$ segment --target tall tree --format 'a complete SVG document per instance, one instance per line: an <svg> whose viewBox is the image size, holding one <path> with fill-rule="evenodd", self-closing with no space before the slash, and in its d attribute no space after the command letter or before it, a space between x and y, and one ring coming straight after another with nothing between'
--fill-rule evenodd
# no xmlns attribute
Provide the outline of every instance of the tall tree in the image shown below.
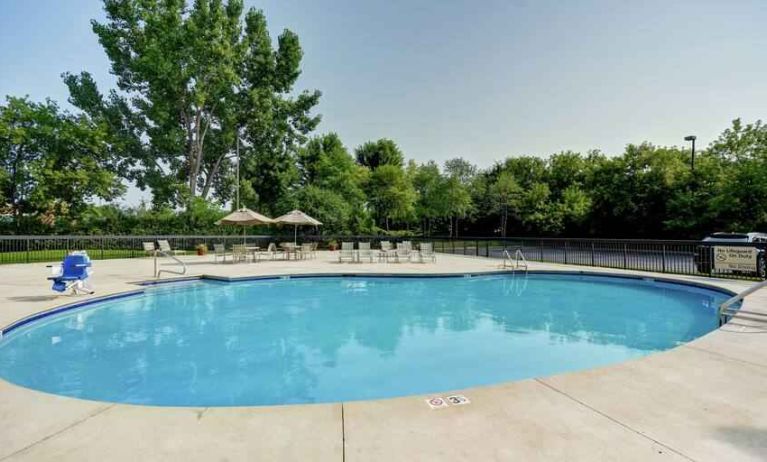
<svg viewBox="0 0 767 462"><path fill-rule="evenodd" d="M119 92L112 92L107 100L99 97L92 79L87 73L64 76L72 95L72 102L97 120L108 120L114 133L131 131L133 143L139 140L145 145L131 151L139 186L149 186L158 195L155 200L184 204L195 195L206 198L218 187L232 183L221 179L230 173L230 160L238 130L242 128L246 146L242 156L254 158L242 165L260 171L267 178L283 165L268 165L264 158L281 158L291 155L294 147L320 120L309 113L318 101L319 92L289 96L300 73L301 49L296 35L286 30L279 37L277 50L273 49L263 13L254 9L248 11L242 24L243 0L197 0L190 6L183 0L104 0L107 22L92 21L92 25L111 62ZM262 183L254 181L256 191Z"/></svg>
<svg viewBox="0 0 767 462"><path fill-rule="evenodd" d="M502 171L498 176L494 183L489 188L489 193L496 211L500 216L500 231L502 237L506 237L508 228L508 220L510 212L518 206L521 189L513 175L507 171Z"/></svg>
<svg viewBox="0 0 767 462"><path fill-rule="evenodd" d="M57 217L63 216L76 219L92 199L112 200L125 190L115 172L115 166L108 150L103 127L95 125L85 118L61 112L53 102L34 103L22 98L8 98L5 105L0 105L0 163L3 172L0 176L0 192L19 230L23 216L30 217L47 225L53 225Z"/></svg>

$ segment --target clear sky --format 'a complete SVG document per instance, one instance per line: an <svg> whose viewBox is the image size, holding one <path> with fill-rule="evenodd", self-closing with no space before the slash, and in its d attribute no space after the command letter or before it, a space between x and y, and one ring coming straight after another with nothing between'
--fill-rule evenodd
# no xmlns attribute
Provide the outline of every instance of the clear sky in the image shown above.
<svg viewBox="0 0 767 462"><path fill-rule="evenodd" d="M317 111L324 116L318 132L336 131L350 149L367 140L388 137L397 141L409 159L442 161L460 155L483 167L510 155L547 155L558 151L599 149L609 154L620 153L626 144L646 141L666 145L682 145L685 134L698 134L699 145L705 146L737 116L749 122L767 116L767 1L657 1L365 0L246 0L247 5L264 9L273 35L288 27L299 35L305 54L299 89L319 89L324 93ZM0 94L28 95L37 101L48 96L64 103L67 95L59 74L89 70L103 86L111 85L107 59L89 27L89 19L103 17L99 0L3 0L0 12Z"/></svg>

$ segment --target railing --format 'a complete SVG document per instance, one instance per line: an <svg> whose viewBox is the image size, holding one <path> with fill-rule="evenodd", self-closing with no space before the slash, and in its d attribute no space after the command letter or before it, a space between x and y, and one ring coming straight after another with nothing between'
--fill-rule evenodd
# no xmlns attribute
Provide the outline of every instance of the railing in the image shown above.
<svg viewBox="0 0 767 462"><path fill-rule="evenodd" d="M765 276L754 272L721 270L714 260L714 245L733 247L752 247L763 253L766 244L738 243L719 243L696 241L670 240L592 239L542 238L478 238L454 239L448 238L433 238L437 252L503 259L506 251L512 252L518 249L522 251L527 261L626 269L663 273L743 279L760 279ZM760 271L764 271L764 262L761 258L756 262Z"/></svg>
<svg viewBox="0 0 767 462"><path fill-rule="evenodd" d="M732 308L734 305L743 301L745 297L767 286L767 281L762 281L751 286L723 302L718 309L720 326L727 322L728 318L732 316L737 311Z"/></svg>
<svg viewBox="0 0 767 462"><path fill-rule="evenodd" d="M746 272L720 271L714 261L712 243L696 241L661 240L576 239L540 238L468 238L367 236L307 235L298 237L302 242L317 242L322 250L333 240L339 245L342 241L369 242L376 248L383 239L393 242L408 240L415 242L433 242L435 252L503 259L505 251L514 252L519 249L528 261L638 270L665 273L747 279L759 279L757 274ZM292 235L155 235L133 236L0 236L0 264L60 261L71 250L87 250L92 259L131 258L147 256L141 242L154 242L160 239L168 240L172 248L194 252L196 245L204 244L211 250L214 243L224 243L227 247L241 243L265 247L271 242L294 241ZM754 247L760 252L764 252L765 244L726 243L731 247Z"/></svg>
<svg viewBox="0 0 767 462"><path fill-rule="evenodd" d="M187 266L185 262L179 259L170 253L159 250L154 250L154 271L155 277L159 279L163 272L171 274L180 275L186 274L187 270ZM181 266L183 270L179 271L168 269L162 269L158 271L158 256L161 256L172 259L176 264Z"/></svg>

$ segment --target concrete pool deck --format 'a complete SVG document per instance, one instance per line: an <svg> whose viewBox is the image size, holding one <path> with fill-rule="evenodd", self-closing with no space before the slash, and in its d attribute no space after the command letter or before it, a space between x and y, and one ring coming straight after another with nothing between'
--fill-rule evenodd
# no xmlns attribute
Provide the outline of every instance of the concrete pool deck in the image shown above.
<svg viewBox="0 0 767 462"><path fill-rule="evenodd" d="M421 396L330 404L220 408L181 408L138 406L81 400L39 392L0 381L0 461L33 460L310 460L314 461L587 460L681 460L712 461L767 460L767 290L748 296L739 315L722 328L680 347L616 365L541 378L460 390L472 403L431 410ZM497 271L500 261L439 254L437 264L337 264L331 254L320 251L317 260L216 265L211 257L183 257L189 264L189 275L210 275L224 277L311 273L467 273ZM45 264L0 265L0 327L31 314L88 297L55 296L50 292ZM153 260L143 259L94 261L97 296L137 289L135 282L152 278ZM753 282L677 276L575 266L531 263L530 269L645 275L714 285L738 292Z"/></svg>

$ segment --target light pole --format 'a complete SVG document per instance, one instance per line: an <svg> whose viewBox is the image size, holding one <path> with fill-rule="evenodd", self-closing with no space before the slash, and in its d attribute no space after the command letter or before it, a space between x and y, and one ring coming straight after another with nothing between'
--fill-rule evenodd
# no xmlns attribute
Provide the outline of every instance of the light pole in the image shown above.
<svg viewBox="0 0 767 462"><path fill-rule="evenodd" d="M694 135L689 135L684 138L685 141L691 141L691 170L694 171L695 165L695 146L696 136Z"/></svg>

